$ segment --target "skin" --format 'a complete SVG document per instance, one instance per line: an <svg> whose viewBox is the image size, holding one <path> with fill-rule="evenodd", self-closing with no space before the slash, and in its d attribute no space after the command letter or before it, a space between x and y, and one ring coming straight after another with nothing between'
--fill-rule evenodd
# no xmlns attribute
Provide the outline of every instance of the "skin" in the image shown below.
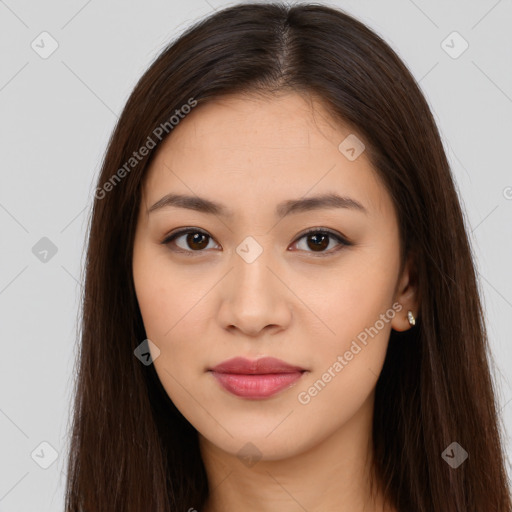
<svg viewBox="0 0 512 512"><path fill-rule="evenodd" d="M204 511L333 511L342 512L396 510L385 506L380 491L372 498L370 487L371 431L375 386L384 361L391 328L400 331L408 329L407 310L417 313L416 294L409 260L400 274L398 221L392 200L364 153L351 162L337 147L353 131L332 119L317 98L289 93L276 96L230 96L195 107L165 140L146 174L134 243L133 278L147 335L160 351L154 361L156 371L169 397L197 431L211 491ZM253 359L270 355L307 370L296 384L265 400L244 399L226 392L206 369L236 355ZM329 208L289 214L280 219L273 212L279 202L333 192L359 201L368 213L348 208ZM221 203L234 212L232 219L169 205L148 213L148 209L169 192L201 196ZM346 365L340 372L332 371L333 364L348 351L359 333L370 327L387 311L395 313ZM309 228L331 229L354 244L346 247L330 237L319 251L310 236L301 236ZM184 235L167 245L161 243L171 231L191 226L209 234L202 245ZM248 235L257 241L263 252L250 264L235 251ZM299 402L298 393L305 392L331 368L332 379L306 404ZM253 452L254 460L248 464L238 453ZM403 308L395 312L393 303Z"/></svg>

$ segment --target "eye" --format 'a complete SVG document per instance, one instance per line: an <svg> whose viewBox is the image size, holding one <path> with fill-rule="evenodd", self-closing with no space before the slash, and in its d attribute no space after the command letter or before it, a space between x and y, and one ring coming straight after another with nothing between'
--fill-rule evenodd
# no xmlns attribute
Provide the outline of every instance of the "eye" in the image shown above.
<svg viewBox="0 0 512 512"><path fill-rule="evenodd" d="M306 239L306 248L299 249L308 252L318 253L314 256L326 256L338 251L343 247L354 245L339 234L326 229L316 228L312 228L301 235L292 245L299 245L302 239ZM208 233L196 228L184 228L166 237L161 243L165 245L176 245L178 249L171 247L171 250L191 255L195 252L204 252L203 250L208 248L213 239ZM328 251L324 250L328 248L333 240L338 243L338 248L331 249Z"/></svg>
<svg viewBox="0 0 512 512"><path fill-rule="evenodd" d="M203 249L208 248L209 240L214 240L211 236L201 230L194 228L186 228L171 234L162 241L162 244L167 245L175 244L180 250L172 249L178 252L190 253L197 252L201 252ZM186 237L178 243L177 241L183 237Z"/></svg>
<svg viewBox="0 0 512 512"><path fill-rule="evenodd" d="M306 239L305 248L306 252L310 252L306 249L308 248L312 249L311 252L319 253L314 256L327 256L339 250L345 246L349 246L353 244L339 234L328 230L317 228L312 228L298 238L294 245L299 245L301 239ZM334 249L331 248L329 251L323 250L331 246L330 242L334 239L338 243L338 247Z"/></svg>

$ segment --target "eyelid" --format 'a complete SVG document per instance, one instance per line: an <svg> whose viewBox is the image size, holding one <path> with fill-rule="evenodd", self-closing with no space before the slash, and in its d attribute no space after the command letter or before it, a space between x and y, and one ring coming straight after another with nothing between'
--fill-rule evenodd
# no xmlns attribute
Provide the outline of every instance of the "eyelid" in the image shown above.
<svg viewBox="0 0 512 512"><path fill-rule="evenodd" d="M208 237L212 240L216 240L209 233L199 228L191 226L192 227L188 227L180 228L166 235L161 243L163 245L168 245L172 242L177 238L184 235L191 233L198 233L204 235ZM177 249L170 249L174 252L183 254L184 253L191 256L198 254L205 251L204 250L200 251L184 250L179 248Z"/></svg>
<svg viewBox="0 0 512 512"><path fill-rule="evenodd" d="M296 241L300 240L300 239L309 234L314 233L319 233L331 235L334 238L341 243L348 246L353 244L346 237L339 233L328 228L318 227L312 227L314 228L309 228L305 231L301 232L296 238Z"/></svg>
<svg viewBox="0 0 512 512"><path fill-rule="evenodd" d="M309 253L316 257L328 256L336 252L341 248L345 246L348 247L354 244L344 236L339 233L328 228L318 227L313 227L306 230L297 235L292 243L293 246L303 238L309 234L326 234L332 237L339 243L339 247L328 251L321 251L317 253L313 251L303 251ZM168 245L181 236L192 233L197 233L205 235L217 243L212 235L202 229L190 226L182 228L170 233L164 237L164 239L160 244ZM203 250L198 251L186 250L180 249L170 249L174 252L190 255L199 254L207 251Z"/></svg>

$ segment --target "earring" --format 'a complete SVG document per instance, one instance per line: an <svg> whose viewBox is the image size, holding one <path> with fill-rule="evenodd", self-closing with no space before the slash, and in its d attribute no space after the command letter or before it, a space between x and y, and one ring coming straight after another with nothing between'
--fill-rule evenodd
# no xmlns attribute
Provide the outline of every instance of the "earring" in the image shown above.
<svg viewBox="0 0 512 512"><path fill-rule="evenodd" d="M408 320L410 325L413 326L414 326L416 322L414 317L412 311L409 310L408 313Z"/></svg>

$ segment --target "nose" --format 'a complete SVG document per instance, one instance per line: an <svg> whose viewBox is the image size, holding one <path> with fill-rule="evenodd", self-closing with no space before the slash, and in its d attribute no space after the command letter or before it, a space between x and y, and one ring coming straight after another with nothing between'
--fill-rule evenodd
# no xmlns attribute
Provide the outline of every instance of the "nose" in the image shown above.
<svg viewBox="0 0 512 512"><path fill-rule="evenodd" d="M218 318L222 328L232 331L239 331L247 336L255 337L267 330L276 333L287 328L290 324L292 319L292 294L279 274L279 266L272 260L271 249L265 249L253 262L248 262L237 253L233 254L233 268L223 281L223 285L221 289L221 301Z"/></svg>

